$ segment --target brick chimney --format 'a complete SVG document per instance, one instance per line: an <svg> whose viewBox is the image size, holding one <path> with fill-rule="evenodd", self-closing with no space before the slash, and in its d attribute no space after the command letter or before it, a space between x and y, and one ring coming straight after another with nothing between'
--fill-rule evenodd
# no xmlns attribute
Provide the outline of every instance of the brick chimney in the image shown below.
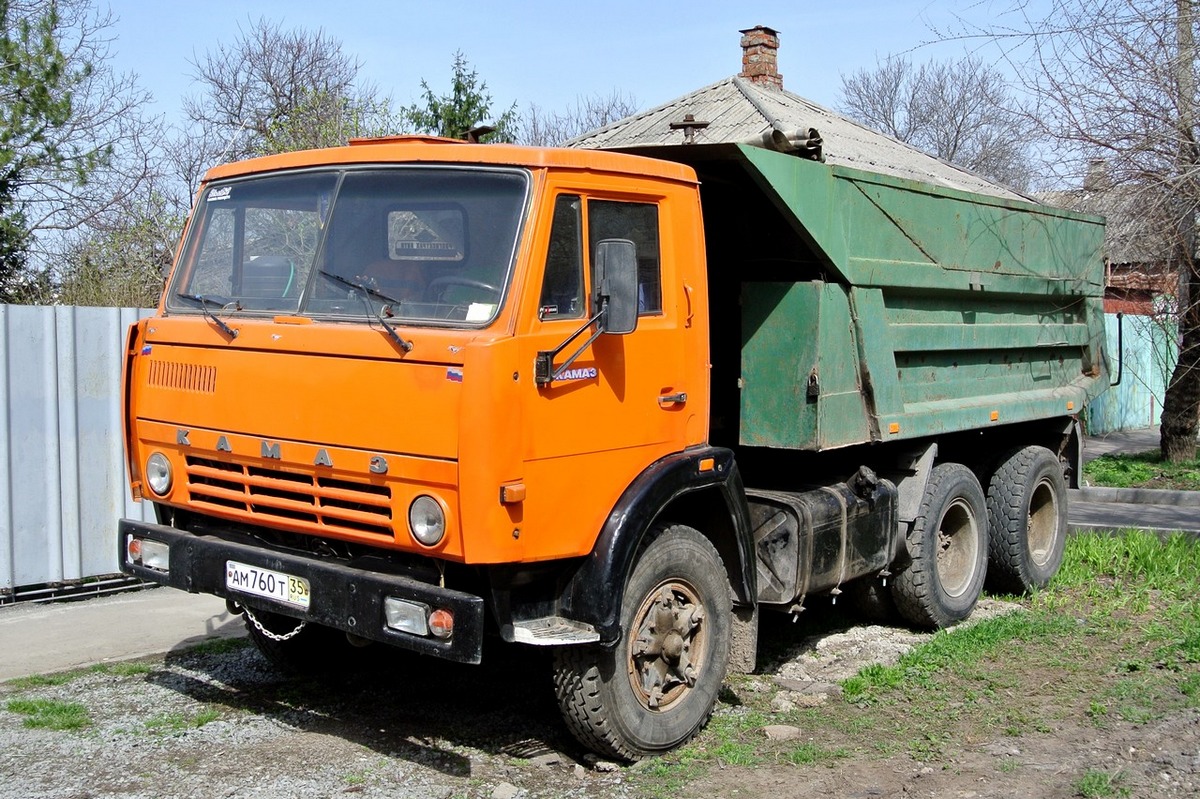
<svg viewBox="0 0 1200 799"><path fill-rule="evenodd" d="M739 31L742 35L740 42L743 53L742 58L742 70L739 76L747 79L753 83L781 91L783 87L782 75L777 70L777 51L779 47L779 33L771 28L759 25L755 27Z"/></svg>
<svg viewBox="0 0 1200 799"><path fill-rule="evenodd" d="M1112 188L1112 182L1108 172L1108 167L1106 161L1100 158L1089 159L1086 175L1083 182L1083 190L1088 191L1106 191Z"/></svg>

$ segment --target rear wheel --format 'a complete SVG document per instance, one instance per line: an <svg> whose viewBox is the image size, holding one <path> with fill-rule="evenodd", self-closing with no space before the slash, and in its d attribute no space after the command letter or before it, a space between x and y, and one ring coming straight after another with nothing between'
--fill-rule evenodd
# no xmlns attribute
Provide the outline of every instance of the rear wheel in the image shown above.
<svg viewBox="0 0 1200 799"><path fill-rule="evenodd" d="M1065 478L1058 458L1048 449L1038 446L1030 446L1014 451L1001 463L989 481L987 500L989 523L989 583L995 590L1013 593L1021 593L1044 587L1056 573L1061 564L1068 527Z"/></svg>
<svg viewBox="0 0 1200 799"><path fill-rule="evenodd" d="M983 587L987 566L986 506L983 492L975 475L963 465L946 463L933 468L918 516L909 535L910 562L899 570L892 585L892 592L899 611L910 622L921 626L938 628L952 625L966 618L975 607Z"/></svg>
<svg viewBox="0 0 1200 799"><path fill-rule="evenodd" d="M722 562L712 543L691 527L676 525L659 528L634 565L622 597L621 638L615 647L564 647L555 651L555 687L562 714L572 732L584 745L606 756L629 761L674 749L694 736L709 719L727 668L731 637L731 592Z"/></svg>

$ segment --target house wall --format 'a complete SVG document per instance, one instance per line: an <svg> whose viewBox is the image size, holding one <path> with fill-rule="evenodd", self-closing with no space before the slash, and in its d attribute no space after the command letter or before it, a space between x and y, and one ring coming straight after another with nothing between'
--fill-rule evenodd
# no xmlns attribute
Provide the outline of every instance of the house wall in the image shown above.
<svg viewBox="0 0 1200 799"><path fill-rule="evenodd" d="M1177 357L1174 327L1169 321L1151 316L1126 314L1123 318L1123 363L1121 384L1110 388L1089 404L1084 414L1085 430L1093 436L1116 431L1151 427L1159 424L1165 389ZM1120 350L1118 346L1118 319L1115 313L1105 315L1110 380L1116 379Z"/></svg>
<svg viewBox="0 0 1200 799"><path fill-rule="evenodd" d="M124 308L45 307L0 305L0 448L0 601L27 587L53 585L118 572L114 526L120 516L150 520L154 514L149 503L133 503L128 490L121 431L121 365L127 326L152 311Z"/></svg>

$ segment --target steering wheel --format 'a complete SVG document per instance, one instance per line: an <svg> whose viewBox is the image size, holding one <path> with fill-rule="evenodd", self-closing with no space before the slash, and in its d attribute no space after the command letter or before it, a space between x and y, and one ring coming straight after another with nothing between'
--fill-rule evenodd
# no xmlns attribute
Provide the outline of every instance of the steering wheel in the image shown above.
<svg viewBox="0 0 1200 799"><path fill-rule="evenodd" d="M477 279L454 275L444 275L433 279L427 284L425 295L428 301L440 301L442 295L446 289L452 286L459 286L487 292L498 300L501 293L497 286Z"/></svg>

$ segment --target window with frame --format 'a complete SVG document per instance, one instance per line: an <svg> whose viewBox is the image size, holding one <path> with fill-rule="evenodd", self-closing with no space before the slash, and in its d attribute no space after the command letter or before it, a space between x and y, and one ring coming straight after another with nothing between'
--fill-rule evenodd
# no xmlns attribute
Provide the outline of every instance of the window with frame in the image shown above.
<svg viewBox="0 0 1200 799"><path fill-rule="evenodd" d="M578 195L561 195L556 200L539 304L539 318L543 320L583 317L587 310L584 298L581 199Z"/></svg>
<svg viewBox="0 0 1200 799"><path fill-rule="evenodd" d="M632 241L636 248L638 268L638 298L639 316L662 314L662 290L659 236L658 205L651 203L625 202L593 200L588 202L588 226L589 250L594 254L598 243L605 239L626 239Z"/></svg>

